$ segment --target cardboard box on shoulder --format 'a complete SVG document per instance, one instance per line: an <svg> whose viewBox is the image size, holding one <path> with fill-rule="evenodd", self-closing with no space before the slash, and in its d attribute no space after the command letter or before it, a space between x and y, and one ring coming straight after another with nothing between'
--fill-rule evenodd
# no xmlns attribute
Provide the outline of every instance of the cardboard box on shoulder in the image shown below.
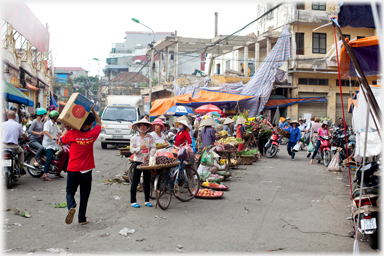
<svg viewBox="0 0 384 256"><path fill-rule="evenodd" d="M73 128L73 129L80 130L91 110L94 105L94 103L79 93L73 93L67 103L65 107L62 111L58 119L58 121L67 125Z"/></svg>

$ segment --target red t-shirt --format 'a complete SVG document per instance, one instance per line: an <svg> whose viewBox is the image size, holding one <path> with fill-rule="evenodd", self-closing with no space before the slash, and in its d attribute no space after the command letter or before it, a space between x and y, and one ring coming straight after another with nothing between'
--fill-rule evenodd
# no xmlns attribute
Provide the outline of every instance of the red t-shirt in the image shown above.
<svg viewBox="0 0 384 256"><path fill-rule="evenodd" d="M178 146L186 142L187 140L188 144L192 144L192 142L191 138L189 134L190 133L185 130L182 131L177 133L175 140L175 146Z"/></svg>
<svg viewBox="0 0 384 256"><path fill-rule="evenodd" d="M93 145L99 135L101 128L98 124L94 128L89 131L85 132L73 129L68 131L61 139L62 144L70 144L69 161L67 170L69 171L76 172L89 170L95 168L94 158L93 151Z"/></svg>

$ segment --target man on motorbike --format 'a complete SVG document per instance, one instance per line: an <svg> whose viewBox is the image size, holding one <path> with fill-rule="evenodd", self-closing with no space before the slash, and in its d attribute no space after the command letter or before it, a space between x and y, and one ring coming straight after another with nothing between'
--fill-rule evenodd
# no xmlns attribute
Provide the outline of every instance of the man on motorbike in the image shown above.
<svg viewBox="0 0 384 256"><path fill-rule="evenodd" d="M319 137L318 142L317 140L316 146L311 159L310 164L313 164L313 160L317 154L318 151L321 145L321 142L325 140L320 137L321 136L326 136L333 137L330 131L329 130L329 126L328 121L323 121L321 128L319 128L317 132L316 137Z"/></svg>
<svg viewBox="0 0 384 256"><path fill-rule="evenodd" d="M55 111L50 111L49 116L50 120L45 122L44 126L44 130L43 145L44 149L46 152L46 160L44 168L44 173L42 177L43 180L47 181L51 181L52 180L48 177L48 173L53 156L54 152L54 151L59 149L57 142L59 138L56 136L61 135L61 131L56 122L59 116L59 112ZM60 175L59 173L59 177L64 177Z"/></svg>
<svg viewBox="0 0 384 256"><path fill-rule="evenodd" d="M25 170L24 169L24 151L18 144L18 138L20 134L25 140L27 138L27 134L24 131L21 125L15 121L16 115L17 114L13 111L9 111L7 114L8 121L4 122L2 125L2 140L4 148L14 149L18 155L18 159L20 168L20 173L22 174L26 174Z"/></svg>
<svg viewBox="0 0 384 256"><path fill-rule="evenodd" d="M29 144L29 145L37 150L35 158L35 163L34 161L33 165L36 166L42 165L41 158L44 148L42 144L43 142L42 137L44 134L43 128L45 123L46 122L42 123L42 121L47 113L47 111L43 108L38 108L36 112L36 116L28 130L31 135L31 140Z"/></svg>
<svg viewBox="0 0 384 256"><path fill-rule="evenodd" d="M299 120L299 127L298 127L301 132L305 131L307 126L304 122L304 121L301 117Z"/></svg>

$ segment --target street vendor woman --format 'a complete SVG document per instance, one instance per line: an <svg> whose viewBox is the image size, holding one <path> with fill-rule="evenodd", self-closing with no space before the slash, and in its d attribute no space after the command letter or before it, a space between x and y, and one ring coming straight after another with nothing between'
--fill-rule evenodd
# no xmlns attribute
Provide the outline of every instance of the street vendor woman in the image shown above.
<svg viewBox="0 0 384 256"><path fill-rule="evenodd" d="M228 117L227 117L224 122L223 124L224 126L223 130L228 132L228 136L232 136L233 134L233 126L234 120Z"/></svg>
<svg viewBox="0 0 384 256"><path fill-rule="evenodd" d="M246 119L242 117L238 117L237 121L236 119L237 129L237 133L236 138L241 138L243 141L244 142L244 128L243 125L245 124L246 120ZM244 148L244 143L241 143L238 147L238 151L242 151Z"/></svg>
<svg viewBox="0 0 384 256"><path fill-rule="evenodd" d="M181 121L177 121L174 123L177 128L178 126L179 130L175 138L175 146L179 146L184 144L187 142L190 146L192 143L192 141L189 133L190 129L188 124L186 120L179 120Z"/></svg>
<svg viewBox="0 0 384 256"><path fill-rule="evenodd" d="M162 143L162 144L166 143L166 137L162 131L164 131L165 128L163 122L160 118L156 118L152 123L152 124L154 127L154 131L151 133L150 134L153 138L155 141L155 143Z"/></svg>
<svg viewBox="0 0 384 256"><path fill-rule="evenodd" d="M217 137L216 137L214 128L212 126L216 124L214 120L210 117L208 117L199 125L203 127L201 131L202 148L209 147L214 145L215 140L217 140Z"/></svg>
<svg viewBox="0 0 384 256"><path fill-rule="evenodd" d="M288 153L291 158L291 160L294 160L295 154L291 149L292 149L301 138L301 134L299 129L298 127L299 123L296 120L292 120L294 121L290 122L290 126L288 128L284 128L284 130L290 132L290 134L289 141L287 145L287 149Z"/></svg>
<svg viewBox="0 0 384 256"><path fill-rule="evenodd" d="M149 170L144 170L137 169L137 166L144 162L145 157L149 160L149 157L155 157L156 150L156 146L155 141L149 133L154 130L153 125L146 119L144 118L140 120L133 123L132 128L133 130L139 132L131 138L130 145L130 152L134 155L133 162L134 160L133 166L134 170L133 179L130 190L131 196L131 201L132 207L136 208L140 208L136 201L136 193L138 184L141 176L141 172L143 171L144 185L145 206L152 207L152 204L149 203L150 187L150 178L151 174Z"/></svg>

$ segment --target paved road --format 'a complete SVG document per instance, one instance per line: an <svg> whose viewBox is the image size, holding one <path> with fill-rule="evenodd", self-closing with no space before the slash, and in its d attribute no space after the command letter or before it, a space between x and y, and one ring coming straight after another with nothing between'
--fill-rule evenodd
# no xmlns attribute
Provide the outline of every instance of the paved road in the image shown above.
<svg viewBox="0 0 384 256"><path fill-rule="evenodd" d="M327 171L324 166L319 164L310 165L303 151L298 154L295 162L290 160L284 149L273 159L264 158L250 166L244 166L234 171L229 183L230 188L222 199L216 200L195 199L187 203L180 202L173 197L169 209L164 211L159 208L150 208L143 206L144 200L143 193L138 193L138 203L142 205L141 209L130 208L129 195L130 185L105 185L100 181L122 174L125 169L126 159L119 157L115 146L102 150L98 141L95 145L96 168L93 172L93 186L87 213L91 224L81 226L75 221L70 225L65 224L66 209L54 208L52 204L65 202L65 191L66 179L53 178L52 182L44 182L28 175L22 177L14 189L4 191L6 203L3 214L5 242L4 248L21 254L32 253L37 254L55 249L59 252L76 254L77 253L176 253L180 244L180 251L190 253L218 253L222 252L239 253L264 253L277 250L281 253L352 253L354 240L348 237L348 232L353 230L352 222L345 219L349 216L349 188L344 186L348 183L347 172L333 173ZM27 209L31 214L31 219L12 214L15 207L21 210ZM125 228L136 229L129 239L119 234L119 230ZM360 252L374 252L366 242L359 242ZM116 200L113 196L119 196L121 200Z"/></svg>

